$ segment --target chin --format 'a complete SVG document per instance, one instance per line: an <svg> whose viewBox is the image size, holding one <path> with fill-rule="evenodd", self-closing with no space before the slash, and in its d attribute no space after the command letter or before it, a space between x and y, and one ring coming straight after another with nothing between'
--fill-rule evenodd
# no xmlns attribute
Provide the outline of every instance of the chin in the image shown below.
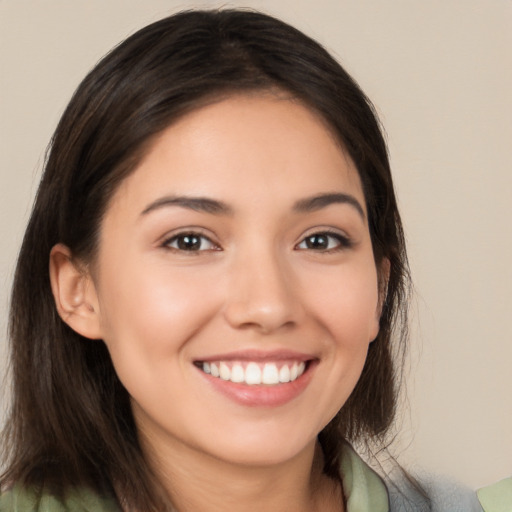
<svg viewBox="0 0 512 512"><path fill-rule="evenodd" d="M317 433L300 433L296 431L291 434L289 430L284 432L266 431L256 428L253 433L243 432L235 432L231 431L231 435L226 438L212 435L212 439L216 439L215 447L210 447L210 453L216 457L232 464L257 467L278 465L283 464L309 451L313 451L316 443Z"/></svg>

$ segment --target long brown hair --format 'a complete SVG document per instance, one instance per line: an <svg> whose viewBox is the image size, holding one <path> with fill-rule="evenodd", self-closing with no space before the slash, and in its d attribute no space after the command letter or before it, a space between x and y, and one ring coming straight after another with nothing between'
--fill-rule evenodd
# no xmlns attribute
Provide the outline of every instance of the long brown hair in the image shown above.
<svg viewBox="0 0 512 512"><path fill-rule="evenodd" d="M393 188L386 146L373 106L355 82L319 44L287 24L261 13L233 10L183 12L149 25L117 46L83 80L64 113L51 142L45 168L20 253L13 286L9 325L13 387L12 408L2 437L7 467L0 481L4 487L17 482L63 494L72 487L87 486L100 493L114 493L127 509L163 510L155 492L154 480L141 452L126 390L118 380L104 343L87 341L68 327L57 314L49 282L48 261L51 248L59 242L68 246L76 257L88 261L96 255L100 222L115 188L135 168L155 136L181 116L216 97L239 92L274 89L286 91L322 116L355 162L362 182L368 211L370 232L377 268L385 257L391 266L383 303L379 335L370 347L361 378L346 404L319 435L325 456L325 472L336 476L342 440L383 444L393 421L406 333L408 274L403 232Z"/></svg>

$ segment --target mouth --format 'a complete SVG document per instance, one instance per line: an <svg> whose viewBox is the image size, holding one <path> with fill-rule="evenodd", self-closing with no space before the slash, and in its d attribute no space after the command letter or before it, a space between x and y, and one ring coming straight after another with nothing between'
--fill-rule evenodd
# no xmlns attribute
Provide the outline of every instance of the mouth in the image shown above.
<svg viewBox="0 0 512 512"><path fill-rule="evenodd" d="M312 361L311 360L265 361L267 362L239 360L216 360L214 361L196 361L194 364L203 372L217 379L238 384L244 384L250 386L264 385L267 386L277 386L283 384L294 382L306 372Z"/></svg>
<svg viewBox="0 0 512 512"><path fill-rule="evenodd" d="M235 403L244 406L270 408L282 406L299 397L309 385L320 362L318 356L285 350L268 351L264 352L256 350L247 350L225 354L219 354L195 360L194 365L214 391L215 390Z"/></svg>

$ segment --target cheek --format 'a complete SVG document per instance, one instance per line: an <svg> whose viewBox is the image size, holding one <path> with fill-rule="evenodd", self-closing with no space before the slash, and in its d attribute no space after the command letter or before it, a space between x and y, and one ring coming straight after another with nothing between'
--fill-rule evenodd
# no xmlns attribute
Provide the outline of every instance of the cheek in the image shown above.
<svg viewBox="0 0 512 512"><path fill-rule="evenodd" d="M315 292L310 303L316 310L318 316L337 342L348 350L358 350L363 344L363 348L377 336L379 322L378 307L378 288L376 272L373 265L368 265L355 272L353 268L345 270L341 269L336 275L326 276L315 283Z"/></svg>
<svg viewBox="0 0 512 512"><path fill-rule="evenodd" d="M102 289L100 309L105 342L108 347L115 365L119 372L129 368L134 371L144 371L144 362L155 363L179 354L186 349L186 341L214 315L218 304L213 287L211 293L204 294L204 284L199 276L194 276L186 272L172 271L157 265L137 265L123 264L124 269L117 268L116 273L109 274L116 278L109 279L109 275L105 272ZM129 279L120 279L118 275L130 275Z"/></svg>
<svg viewBox="0 0 512 512"><path fill-rule="evenodd" d="M341 268L330 275L322 275L317 272L314 293L309 294L309 310L314 312L318 324L322 326L324 337L324 353L322 389L317 389L318 407L325 411L320 428L324 427L344 405L359 380L367 355L369 345L378 333L378 291L376 270L370 259L366 265Z"/></svg>

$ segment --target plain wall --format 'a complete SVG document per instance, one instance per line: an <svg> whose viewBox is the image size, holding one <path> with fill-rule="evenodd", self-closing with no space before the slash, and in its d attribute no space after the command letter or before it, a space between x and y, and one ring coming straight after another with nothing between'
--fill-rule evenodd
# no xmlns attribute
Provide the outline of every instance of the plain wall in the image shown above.
<svg viewBox="0 0 512 512"><path fill-rule="evenodd" d="M387 132L392 164L409 246L411 265L416 291L411 341L412 351L408 382L410 411L403 411L403 430L396 448L403 464L452 475L471 486L477 487L512 474L512 227L512 180L511 175L512 115L512 6L511 0L351 0L269 0L238 2L184 2L157 0L0 0L0 361L5 361L7 304L14 266L44 157L44 151L64 107L84 74L115 44L139 28L176 10L198 6L250 6L284 18L324 44L359 82L376 105Z"/></svg>

